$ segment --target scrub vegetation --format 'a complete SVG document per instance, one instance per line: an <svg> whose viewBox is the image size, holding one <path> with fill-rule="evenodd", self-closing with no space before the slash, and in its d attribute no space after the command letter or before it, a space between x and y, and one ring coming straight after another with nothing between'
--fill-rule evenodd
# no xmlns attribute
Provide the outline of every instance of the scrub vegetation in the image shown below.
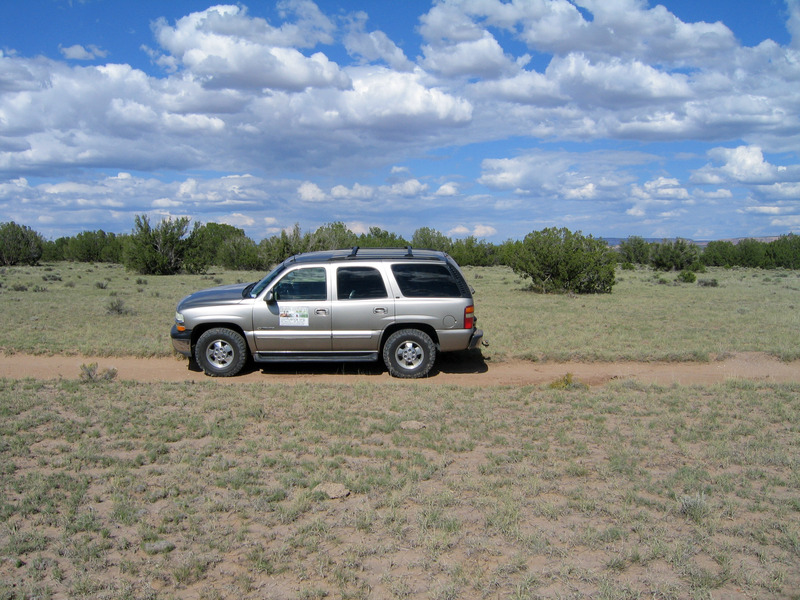
<svg viewBox="0 0 800 600"><path fill-rule="evenodd" d="M29 227L12 222L0 223L0 265L37 264L41 261L109 262L122 264L141 274L169 275L181 272L202 273L214 267L249 270L264 270L294 254L311 251L359 247L415 247L447 252L462 266L510 266L532 280L534 290L548 292L601 293L611 291L614 273L606 268L617 261L627 266L640 265L666 271L701 271L708 266L764 268L769 269L800 269L800 235L789 234L770 239L717 240L701 245L680 238L649 241L637 236L630 236L611 249L606 241L566 229L548 228L530 233L521 240L508 240L498 245L474 237L452 238L430 227L418 228L409 239L374 226L365 233L356 234L341 222L326 223L313 231L302 232L299 225L257 242L247 236L243 229L224 224L195 222L191 229L189 218L166 219L152 225L146 215L136 215L131 234L113 234L101 230L80 232L74 236L47 240Z"/></svg>

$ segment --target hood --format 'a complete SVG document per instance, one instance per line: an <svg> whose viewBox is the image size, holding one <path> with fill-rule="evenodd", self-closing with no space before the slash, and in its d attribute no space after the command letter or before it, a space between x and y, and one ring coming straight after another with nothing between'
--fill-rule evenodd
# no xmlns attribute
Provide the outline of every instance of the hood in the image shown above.
<svg viewBox="0 0 800 600"><path fill-rule="evenodd" d="M206 289L195 292L187 296L180 301L178 305L178 311L184 310L190 308L211 305L237 304L243 300L243 290L251 284L241 283Z"/></svg>

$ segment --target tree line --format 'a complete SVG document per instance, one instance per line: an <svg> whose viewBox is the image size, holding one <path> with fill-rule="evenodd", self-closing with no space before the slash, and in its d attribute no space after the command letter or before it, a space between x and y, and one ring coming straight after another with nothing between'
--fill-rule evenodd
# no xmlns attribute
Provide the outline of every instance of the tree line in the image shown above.
<svg viewBox="0 0 800 600"><path fill-rule="evenodd" d="M460 264L486 266L501 264L498 247L473 237L454 240L431 228L420 228L408 239L377 227L370 228L368 233L356 234L340 222L329 223L312 232L303 232L299 225L256 243L241 229L230 225L214 223L196 223L190 229L190 220L185 217L164 220L152 225L147 215L136 215L131 234L116 234L103 231L84 231L73 236L48 240L29 227L12 222L0 224L0 264L8 266L18 264L34 265L42 261L64 261L117 263L142 274L167 275L183 272L202 273L213 266L237 270L265 270L297 253L338 248L365 247L403 247L408 246L445 251L453 255Z"/></svg>
<svg viewBox="0 0 800 600"><path fill-rule="evenodd" d="M754 239L743 239L736 243L727 240L713 241L709 242L703 247L682 239L648 242L639 236L632 236L621 242L617 250L622 264L635 264L649 266L657 270L696 271L706 266L727 267L741 267L771 269L800 269L800 235L788 234L768 242Z"/></svg>
<svg viewBox="0 0 800 600"><path fill-rule="evenodd" d="M510 240L497 245L472 237L452 239L437 230L427 227L416 229L410 240L377 227L358 235L341 222L328 223L313 231L302 232L298 225L255 243L241 228L219 223L195 223L192 228L187 217L163 220L153 225L146 215L136 215L131 234L117 234L101 231L84 231L74 236L46 240L30 227L12 222L0 223L0 265L37 264L41 261L66 261L118 263L140 274L169 275L181 272L203 273L213 266L231 269L264 271L294 254L311 251L354 247L404 247L425 248L447 252L462 266L507 265L530 282L531 289L544 292L609 293L613 287L616 266L644 265L658 270L699 271L706 266L800 269L800 236L789 234L769 242L747 239L736 244L728 241L711 242L703 248L683 239L650 242L633 235L612 250L604 240L563 228L549 228L529 233L521 240Z"/></svg>

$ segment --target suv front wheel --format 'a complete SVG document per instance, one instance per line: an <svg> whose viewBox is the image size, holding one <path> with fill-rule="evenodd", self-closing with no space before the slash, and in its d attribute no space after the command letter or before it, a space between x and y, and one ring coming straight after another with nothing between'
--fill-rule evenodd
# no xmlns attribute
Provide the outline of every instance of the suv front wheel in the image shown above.
<svg viewBox="0 0 800 600"><path fill-rule="evenodd" d="M247 347L244 339L238 332L225 328L214 328L203 333L198 340L195 347L195 357L196 361L206 374L210 376L226 377L238 374L243 367L247 359Z"/></svg>
<svg viewBox="0 0 800 600"><path fill-rule="evenodd" d="M431 338L425 332L415 329L403 329L392 334L385 343L383 353L383 358L387 368L392 376L400 378L418 378L425 377L433 367L436 357L436 347Z"/></svg>

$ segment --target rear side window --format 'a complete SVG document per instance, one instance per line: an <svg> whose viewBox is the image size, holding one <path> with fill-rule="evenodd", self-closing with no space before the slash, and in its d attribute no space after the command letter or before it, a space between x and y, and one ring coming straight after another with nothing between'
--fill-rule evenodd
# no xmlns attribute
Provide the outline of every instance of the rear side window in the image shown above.
<svg viewBox="0 0 800 600"><path fill-rule="evenodd" d="M392 264L392 271L404 297L430 298L434 297L455 298L465 297L449 267L439 264L401 264Z"/></svg>
<svg viewBox="0 0 800 600"><path fill-rule="evenodd" d="M337 296L339 300L378 299L387 298L388 294L382 277L376 268L368 267L342 267L337 270Z"/></svg>

